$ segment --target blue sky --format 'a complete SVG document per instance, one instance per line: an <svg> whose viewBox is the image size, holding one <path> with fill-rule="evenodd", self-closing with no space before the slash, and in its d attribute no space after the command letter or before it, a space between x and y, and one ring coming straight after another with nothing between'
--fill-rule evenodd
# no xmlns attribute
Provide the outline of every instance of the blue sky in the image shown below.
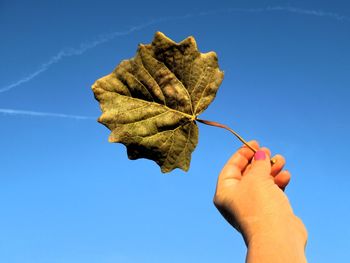
<svg viewBox="0 0 350 263"><path fill-rule="evenodd" d="M98 103L94 99L90 87L95 80L111 72L120 61L134 56L138 43L150 43L156 31L161 31L178 42L192 34L196 39L201 52L216 51L225 77L215 100L201 118L226 123L248 140L256 139L276 153L283 154L287 160L286 168L292 172L292 180L286 192L297 215L301 217L309 232L307 255L309 262L341 262L350 257L349 227L350 211L348 156L350 125L349 121L350 77L350 5L345 1L204 1L200 4L188 1L165 2L149 1L139 3L131 1L13 1L1 0L0 5L0 32L1 36L0 63L0 136L0 261L8 263L32 263L187 262L244 262L246 248L242 239L223 219L212 204L217 175L228 158L241 145L232 135L221 129L200 125L199 143L192 157L191 167L188 173L177 170L169 174L161 174L159 167L149 160L129 161L124 146L107 142L109 131L95 121L100 114Z"/></svg>

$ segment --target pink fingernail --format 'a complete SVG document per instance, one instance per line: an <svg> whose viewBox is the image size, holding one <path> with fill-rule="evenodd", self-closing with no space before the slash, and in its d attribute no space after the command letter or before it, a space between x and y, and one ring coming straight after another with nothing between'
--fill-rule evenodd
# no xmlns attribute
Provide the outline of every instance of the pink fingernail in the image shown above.
<svg viewBox="0 0 350 263"><path fill-rule="evenodd" d="M265 160L266 156L266 153L263 151L260 150L256 152L254 156L254 160Z"/></svg>

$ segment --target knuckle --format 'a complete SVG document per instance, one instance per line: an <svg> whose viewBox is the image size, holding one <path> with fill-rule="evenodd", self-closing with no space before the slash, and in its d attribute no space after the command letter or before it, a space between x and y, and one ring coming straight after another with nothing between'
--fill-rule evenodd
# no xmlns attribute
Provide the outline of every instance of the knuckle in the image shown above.
<svg viewBox="0 0 350 263"><path fill-rule="evenodd" d="M213 204L217 207L219 203L219 201L216 195L214 195L213 202Z"/></svg>
<svg viewBox="0 0 350 263"><path fill-rule="evenodd" d="M214 196L213 201L214 205L218 208L221 208L223 205L223 200L222 196L218 193L216 192Z"/></svg>
<svg viewBox="0 0 350 263"><path fill-rule="evenodd" d="M285 158L281 155L280 154L276 154L275 157L279 162L284 163L285 162Z"/></svg>

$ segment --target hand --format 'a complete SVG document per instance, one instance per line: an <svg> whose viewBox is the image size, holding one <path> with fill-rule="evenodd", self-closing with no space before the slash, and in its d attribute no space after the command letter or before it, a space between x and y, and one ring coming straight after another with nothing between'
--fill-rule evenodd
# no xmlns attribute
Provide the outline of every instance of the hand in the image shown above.
<svg viewBox="0 0 350 263"><path fill-rule="evenodd" d="M275 249L285 241L299 244L304 248L306 243L307 235L306 229L300 219L295 216L287 197L283 191L289 182L290 178L290 174L287 170L282 170L285 164L284 158L280 155L272 157L276 161L272 167L270 161L270 151L266 148L260 148L256 141L248 143L253 147L259 151L255 154L246 146L239 149L230 159L226 164L220 174L218 179L216 191L214 198L214 203L226 220L242 234L248 247L257 244L271 242ZM298 240L296 243L294 239Z"/></svg>

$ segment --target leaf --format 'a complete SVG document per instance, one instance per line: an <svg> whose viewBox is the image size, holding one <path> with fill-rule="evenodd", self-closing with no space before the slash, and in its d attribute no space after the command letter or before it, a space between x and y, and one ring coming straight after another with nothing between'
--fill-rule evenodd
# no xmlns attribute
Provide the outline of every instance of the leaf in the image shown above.
<svg viewBox="0 0 350 263"><path fill-rule="evenodd" d="M95 97L100 103L102 114L98 120L112 131L109 137L110 142L122 143L126 146L129 159L147 158L155 161L161 168L161 172L169 172L176 168L180 168L186 171L189 169L191 154L194 150L198 141L198 128L195 120L197 116L205 110L215 97L217 90L223 79L223 72L219 70L216 52L199 53L194 37L189 37L179 43L173 41L160 32L157 32L151 44L144 45L140 43L135 57L121 62L112 73L96 81L92 87Z"/></svg>

